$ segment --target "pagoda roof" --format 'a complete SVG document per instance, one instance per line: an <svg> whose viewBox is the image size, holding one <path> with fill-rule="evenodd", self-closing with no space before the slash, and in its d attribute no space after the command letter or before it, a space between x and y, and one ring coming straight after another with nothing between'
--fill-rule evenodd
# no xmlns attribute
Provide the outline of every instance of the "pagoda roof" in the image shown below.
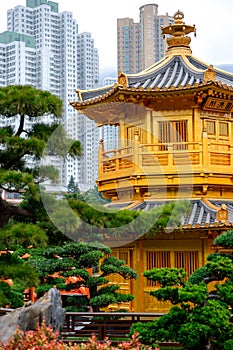
<svg viewBox="0 0 233 350"><path fill-rule="evenodd" d="M116 107L119 115L120 110L118 105L123 102L136 104L147 107L146 102L143 101L145 94L150 94L150 99L165 93L167 94L172 93L186 93L189 91L194 94L201 90L207 90L212 86L218 89L228 90L233 97L233 74L208 64L193 56L188 43L192 40L185 34L196 31L195 26L186 26L183 21L183 13L179 11L174 15L175 20L175 24L169 26L162 29L163 34L171 34L167 40L168 44L168 49L165 57L139 73L135 74L127 74L123 72L118 72L118 82L112 85L90 90L77 90L78 100L69 103L80 112L85 114L100 124L109 123L110 121L107 117L102 115ZM116 122L116 118L112 118L113 122Z"/></svg>
<svg viewBox="0 0 233 350"><path fill-rule="evenodd" d="M113 85L97 89L89 90L78 90L80 100L79 103L80 107L86 104L95 103L108 97L113 94L118 90L122 90L122 87L129 90L130 89L136 92L137 90L141 91L146 90L149 88L157 91L166 89L166 91L170 89L172 90L176 89L180 90L193 87L202 86L208 84L211 80L206 80L205 75L208 70L216 73L215 82L227 85L233 87L233 74L208 65L208 64L201 61L192 55L183 55L185 54L178 55L176 54L167 56L150 67L139 73L135 74L124 74L123 72L119 72L118 83ZM123 79L125 79L125 83L121 83Z"/></svg>
<svg viewBox="0 0 233 350"><path fill-rule="evenodd" d="M209 228L228 228L233 226L233 202L231 201L209 200L204 198L202 199L196 199L190 200L190 210L182 217L180 226L182 229ZM141 211L148 211L172 201L146 200L139 203L135 202L127 203L116 203L112 202L108 207L112 209L125 209ZM222 210L226 210L228 217L224 219L220 218L217 214Z"/></svg>
<svg viewBox="0 0 233 350"><path fill-rule="evenodd" d="M91 118L101 125L104 124L117 123L120 113L125 111L126 107L125 104L131 103L132 108L137 105L147 107L148 100L152 101L161 96L167 96L172 94L176 96L180 94L184 95L191 94L196 96L201 92L208 92L212 89L229 95L231 100L233 99L233 74L214 67L203 62L190 54L183 54L179 55L175 54L167 56L149 68L138 74L125 74L119 71L118 83L113 85L92 90L78 91L79 102L69 102L75 109Z"/></svg>

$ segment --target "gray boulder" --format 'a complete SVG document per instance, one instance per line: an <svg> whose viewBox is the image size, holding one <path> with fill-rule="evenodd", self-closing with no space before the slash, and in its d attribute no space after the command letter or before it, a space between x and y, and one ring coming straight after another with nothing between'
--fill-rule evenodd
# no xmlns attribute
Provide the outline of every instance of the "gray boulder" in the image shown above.
<svg viewBox="0 0 233 350"><path fill-rule="evenodd" d="M24 331L31 330L35 330L40 323L44 320L47 326L52 326L53 330L60 332L62 328L65 318L65 310L62 306L62 302L61 297L59 290L55 288L51 288L44 296L39 299L34 303L29 303L20 308L16 309L8 314L0 317L0 342L5 342L12 336L15 331L17 327Z"/></svg>

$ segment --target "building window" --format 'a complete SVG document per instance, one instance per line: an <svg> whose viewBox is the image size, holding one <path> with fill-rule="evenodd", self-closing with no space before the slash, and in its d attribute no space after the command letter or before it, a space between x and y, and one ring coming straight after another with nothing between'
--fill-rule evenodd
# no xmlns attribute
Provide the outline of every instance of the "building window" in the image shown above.
<svg viewBox="0 0 233 350"><path fill-rule="evenodd" d="M135 132L139 133L138 134L140 144L144 142L143 127L142 125L136 125L138 126L133 126L127 127L127 142L129 146L131 143L130 141L135 139Z"/></svg>

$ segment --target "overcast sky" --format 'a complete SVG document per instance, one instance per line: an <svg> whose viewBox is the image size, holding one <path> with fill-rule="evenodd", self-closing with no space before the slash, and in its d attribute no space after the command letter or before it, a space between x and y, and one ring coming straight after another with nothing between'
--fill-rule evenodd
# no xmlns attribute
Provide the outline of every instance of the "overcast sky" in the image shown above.
<svg viewBox="0 0 233 350"><path fill-rule="evenodd" d="M73 12L73 18L76 19L79 25L79 32L91 32L95 42L95 47L99 50L100 64L101 69L104 67L116 67L117 55L116 51L117 33L117 18L121 18L128 17L133 18L135 22L139 22L139 7L149 3L156 3L159 7L159 14L162 15L167 13L173 16L178 9L182 11L185 16L184 20L186 24L196 25L197 31L196 39L191 33L192 40L191 47L194 56L207 63L215 65L233 63L233 40L232 36L233 30L233 0L156 0L158 1L135 0L56 0L59 4L59 12L68 11ZM7 28L6 24L7 10L18 5L26 6L26 0L0 0L0 12L1 16L0 27L0 32L4 32Z"/></svg>

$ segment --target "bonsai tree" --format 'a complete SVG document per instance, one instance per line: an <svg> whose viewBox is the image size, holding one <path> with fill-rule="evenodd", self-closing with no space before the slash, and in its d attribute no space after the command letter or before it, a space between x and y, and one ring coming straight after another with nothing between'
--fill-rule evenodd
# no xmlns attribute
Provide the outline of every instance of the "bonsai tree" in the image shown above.
<svg viewBox="0 0 233 350"><path fill-rule="evenodd" d="M23 305L24 297L24 290L29 287L37 286L39 283L39 279L37 273L33 267L27 262L17 257L6 251L5 254L0 255L0 277L1 275L0 284L0 307L4 307L8 306L12 308L16 308Z"/></svg>
<svg viewBox="0 0 233 350"><path fill-rule="evenodd" d="M233 345L233 326L231 312L233 305L233 253L224 253L224 248L233 249L233 231L229 231L216 238L214 244L222 247L222 252L209 255L206 265L196 270L187 281L184 269L169 268L153 269L145 272L144 276L150 280L158 282L160 286L158 290L149 292L159 300L171 302L172 306L168 314L161 316L157 321L144 324L138 323L132 327L131 332L139 331L141 341L147 344L152 344L156 341L175 341L184 345L184 349L210 349L214 350L221 349L231 349Z"/></svg>
<svg viewBox="0 0 233 350"><path fill-rule="evenodd" d="M36 290L39 297L55 285L63 292L67 292L74 291L80 293L84 291L87 298L84 298L84 305L79 305L79 309L75 311L86 311L86 306L92 306L93 310L96 311L113 303L121 304L121 303L133 300L133 296L129 294L124 294L118 293L120 287L117 285L109 284L108 276L112 274L120 275L126 279L136 278L136 273L132 269L125 265L124 261L111 256L111 249L100 244L94 245L82 243L68 242L61 247L39 248L22 248L15 251L14 255L22 256L26 253L30 255L27 262L37 271L40 280L40 284ZM98 273L92 273L93 269L98 271Z"/></svg>

